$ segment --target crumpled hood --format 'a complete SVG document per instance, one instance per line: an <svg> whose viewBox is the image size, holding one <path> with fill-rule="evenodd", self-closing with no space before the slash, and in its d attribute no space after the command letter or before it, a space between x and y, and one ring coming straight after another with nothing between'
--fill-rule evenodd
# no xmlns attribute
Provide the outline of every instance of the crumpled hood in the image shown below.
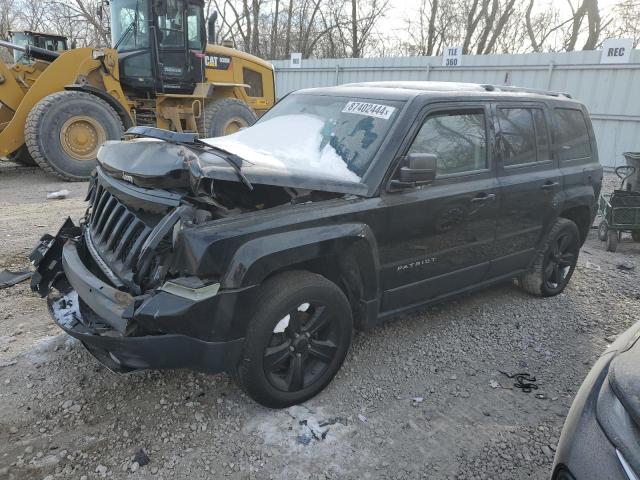
<svg viewBox="0 0 640 480"><path fill-rule="evenodd" d="M198 149L191 149L185 146L154 139L137 139L129 141L107 141L98 152L98 162L102 169L114 178L124 180L139 186L149 188L180 189L189 188L195 193L201 180L205 178L239 182L238 178L233 168L221 157L211 152L203 152ZM368 188L363 183L337 179L333 177L324 177L319 173L294 172L265 165L259 165L244 161L242 167L242 172L251 183L347 194L366 195Z"/></svg>

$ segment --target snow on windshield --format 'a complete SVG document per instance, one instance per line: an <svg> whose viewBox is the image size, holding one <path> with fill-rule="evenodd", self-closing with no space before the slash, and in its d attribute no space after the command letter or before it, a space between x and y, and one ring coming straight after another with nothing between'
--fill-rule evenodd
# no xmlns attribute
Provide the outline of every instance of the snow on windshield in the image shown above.
<svg viewBox="0 0 640 480"><path fill-rule="evenodd" d="M205 139L204 142L235 154L254 164L267 167L285 169L293 173L311 174L344 181L359 182L360 178L356 173L350 170L345 162L330 143L323 136L326 121L322 118L309 114L291 114L278 116L258 123L249 128L227 136Z"/></svg>

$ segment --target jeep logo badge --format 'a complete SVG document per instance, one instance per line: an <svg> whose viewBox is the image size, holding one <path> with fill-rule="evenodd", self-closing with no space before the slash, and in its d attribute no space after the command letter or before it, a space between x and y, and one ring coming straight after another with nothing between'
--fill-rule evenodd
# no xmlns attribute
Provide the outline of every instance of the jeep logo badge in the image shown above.
<svg viewBox="0 0 640 480"><path fill-rule="evenodd" d="M128 182L133 183L134 183L134 180L132 176L124 173L123 171L122 175L122 179Z"/></svg>

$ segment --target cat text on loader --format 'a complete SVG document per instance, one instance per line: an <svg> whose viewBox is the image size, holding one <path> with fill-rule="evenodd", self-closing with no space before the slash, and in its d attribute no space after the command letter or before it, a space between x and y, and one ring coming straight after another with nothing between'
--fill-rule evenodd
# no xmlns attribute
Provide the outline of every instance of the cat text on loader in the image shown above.
<svg viewBox="0 0 640 480"><path fill-rule="evenodd" d="M251 124L274 103L275 94L273 66L259 58L234 49L215 44L215 14L210 19L208 44L202 0L110 0L112 48L80 48L58 53L30 45L21 46L0 40L0 46L22 51L36 61L31 64L7 65L0 60L0 156L26 157L32 159L46 171L68 180L83 180L89 177L95 165L98 149L104 141L121 138L126 129L135 125L152 126L177 131L197 131L202 138L226 135Z"/></svg>

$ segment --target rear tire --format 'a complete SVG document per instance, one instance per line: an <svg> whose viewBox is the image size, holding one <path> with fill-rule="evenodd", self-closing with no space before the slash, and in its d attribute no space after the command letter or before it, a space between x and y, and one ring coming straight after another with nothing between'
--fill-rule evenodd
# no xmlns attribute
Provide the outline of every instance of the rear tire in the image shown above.
<svg viewBox="0 0 640 480"><path fill-rule="evenodd" d="M13 161L21 164L25 166L38 166L37 164L30 154L25 143L17 150L11 154L7 158L11 161Z"/></svg>
<svg viewBox="0 0 640 480"><path fill-rule="evenodd" d="M112 107L103 100L87 92L64 91L52 94L40 100L27 116L25 138L29 152L37 164L47 172L69 181L83 181L89 178L96 165L97 150L106 140L121 140L124 131L121 119Z"/></svg>
<svg viewBox="0 0 640 480"><path fill-rule="evenodd" d="M234 133L243 128L251 126L257 119L255 114L248 105L240 100L232 98L226 98L205 104L204 110L199 119L197 119L198 129L203 138L219 137Z"/></svg>
<svg viewBox="0 0 640 480"><path fill-rule="evenodd" d="M607 234L606 243L606 250L610 252L616 252L618 246L619 236L618 232L614 230L608 230Z"/></svg>
<svg viewBox="0 0 640 480"><path fill-rule="evenodd" d="M607 220L603 219L600 223L598 227L598 237L600 241L604 242L607 240L608 224Z"/></svg>
<svg viewBox="0 0 640 480"><path fill-rule="evenodd" d="M568 283L576 267L580 248L580 236L578 228L573 221L563 218L558 218L545 240L543 248L537 255L531 270L518 279L519 285L526 291L532 294L545 297L554 296L562 292Z"/></svg>
<svg viewBox="0 0 640 480"><path fill-rule="evenodd" d="M256 298L253 316L247 327L242 359L231 373L240 387L255 401L269 408L282 408L301 403L316 395L328 385L343 363L351 342L352 330L352 316L349 302L339 287L320 275L303 271L293 271L280 274L266 281Z"/></svg>

